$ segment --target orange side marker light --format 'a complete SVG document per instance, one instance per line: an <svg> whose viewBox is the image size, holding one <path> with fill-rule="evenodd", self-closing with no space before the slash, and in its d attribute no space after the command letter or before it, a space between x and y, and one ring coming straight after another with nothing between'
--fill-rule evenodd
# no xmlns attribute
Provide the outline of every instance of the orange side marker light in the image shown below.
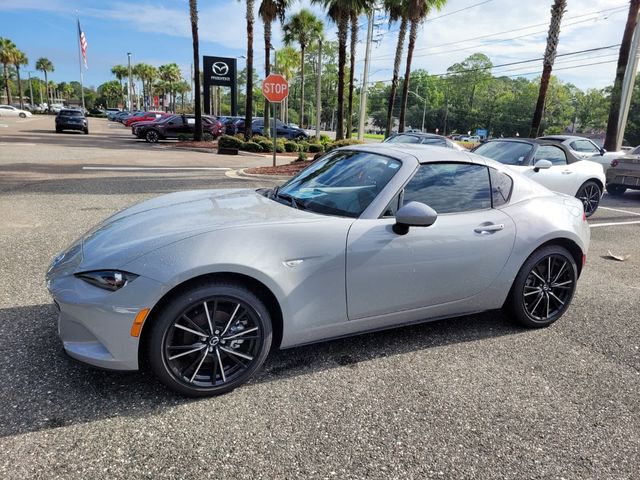
<svg viewBox="0 0 640 480"><path fill-rule="evenodd" d="M144 323L150 311L149 307L144 309L140 310L136 316L132 325L130 333L132 337L139 337L141 331Z"/></svg>

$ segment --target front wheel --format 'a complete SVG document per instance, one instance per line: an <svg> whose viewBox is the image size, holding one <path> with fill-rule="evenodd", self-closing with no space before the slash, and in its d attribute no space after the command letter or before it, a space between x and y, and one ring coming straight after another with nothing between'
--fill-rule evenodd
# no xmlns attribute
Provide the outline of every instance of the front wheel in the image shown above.
<svg viewBox="0 0 640 480"><path fill-rule="evenodd" d="M145 140L149 143L157 143L159 140L159 135L157 131L153 130L150 130L146 132L145 136Z"/></svg>
<svg viewBox="0 0 640 480"><path fill-rule="evenodd" d="M586 217L589 217L594 214L598 207L600 199L602 195L602 191L599 185L595 181L589 180L581 186L576 194L576 198L582 201Z"/></svg>
<svg viewBox="0 0 640 480"><path fill-rule="evenodd" d="M89 132L88 128L86 128L83 130L84 134L89 134Z"/></svg>
<svg viewBox="0 0 640 480"><path fill-rule="evenodd" d="M576 263L573 257L565 248L553 245L541 248L532 254L521 268L515 280L506 305L507 309L516 321L524 326L538 328L550 325L562 316L570 304L574 294L578 277Z"/></svg>
<svg viewBox="0 0 640 480"><path fill-rule="evenodd" d="M19 116L21 118L26 118L26 114L24 113L20 113Z"/></svg>
<svg viewBox="0 0 640 480"><path fill-rule="evenodd" d="M628 189L624 186L619 184L608 184L606 187L607 192L611 195L614 196L622 196L625 192Z"/></svg>
<svg viewBox="0 0 640 480"><path fill-rule="evenodd" d="M264 362L271 346L272 330L269 312L260 299L251 291L240 285L229 283L216 282L197 285L179 294L160 312L152 325L148 351L151 368L160 381L173 390L181 394L191 396L211 396L228 392L248 381Z"/></svg>

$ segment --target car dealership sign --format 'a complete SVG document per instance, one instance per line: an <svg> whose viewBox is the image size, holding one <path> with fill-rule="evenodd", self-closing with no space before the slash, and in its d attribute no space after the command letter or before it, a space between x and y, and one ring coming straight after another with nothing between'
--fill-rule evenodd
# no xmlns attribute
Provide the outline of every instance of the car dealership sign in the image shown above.
<svg viewBox="0 0 640 480"><path fill-rule="evenodd" d="M237 58L208 56L203 56L203 76L204 110L206 114L211 114L211 86L231 87L231 114L236 116L237 110Z"/></svg>

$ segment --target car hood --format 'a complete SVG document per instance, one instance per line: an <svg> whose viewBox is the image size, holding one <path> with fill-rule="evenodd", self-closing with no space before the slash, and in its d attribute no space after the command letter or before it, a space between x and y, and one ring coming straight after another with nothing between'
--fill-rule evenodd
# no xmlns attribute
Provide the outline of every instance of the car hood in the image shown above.
<svg viewBox="0 0 640 480"><path fill-rule="evenodd" d="M215 230L231 228L254 227L260 224L314 222L322 221L323 216L298 210L271 200L249 189L230 190L205 190L178 192L155 198L130 207L110 217L87 233L82 240L83 259L78 271L95 269L118 268L140 256L167 245L190 237Z"/></svg>

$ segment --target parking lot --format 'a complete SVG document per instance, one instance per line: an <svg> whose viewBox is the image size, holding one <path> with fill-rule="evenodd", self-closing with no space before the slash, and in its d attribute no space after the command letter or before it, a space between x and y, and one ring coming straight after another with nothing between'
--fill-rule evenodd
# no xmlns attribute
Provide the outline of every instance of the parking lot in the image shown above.
<svg viewBox="0 0 640 480"><path fill-rule="evenodd" d="M497 311L272 353L258 376L247 385L221 397L193 401L172 394L147 374L107 372L76 363L64 355L56 333L56 313L44 284L44 274L53 256L100 220L133 203L174 190L271 186L276 180L229 176L229 170L270 164L270 158L255 156L228 157L175 149L167 144L151 145L135 140L124 127L101 119L91 119L91 135L53 133L53 117L0 120L0 379L0 478L201 478L204 471L207 478L637 478L640 454L640 192L627 192L621 199L605 196L591 223L591 248L572 306L562 319L548 329L528 330L516 326ZM609 253L631 256L623 263L609 258Z"/></svg>

